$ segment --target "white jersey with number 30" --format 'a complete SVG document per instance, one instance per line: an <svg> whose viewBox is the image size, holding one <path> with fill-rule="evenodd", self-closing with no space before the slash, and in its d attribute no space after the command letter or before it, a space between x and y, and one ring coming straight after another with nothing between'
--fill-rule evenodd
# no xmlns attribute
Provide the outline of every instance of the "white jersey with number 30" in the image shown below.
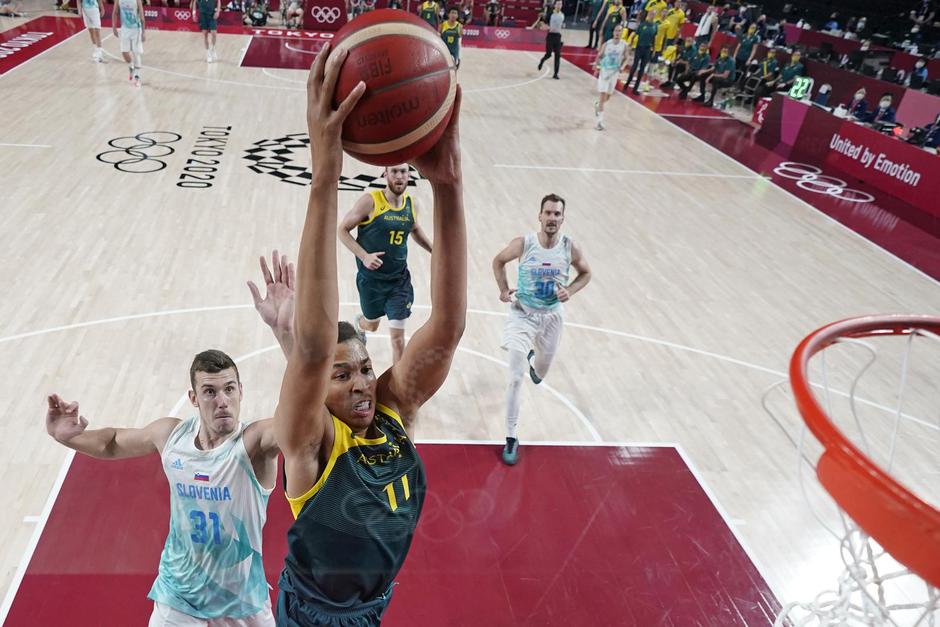
<svg viewBox="0 0 940 627"><path fill-rule="evenodd" d="M571 261L571 239L563 234L552 249L542 248L537 233L531 233L525 236L523 252L519 262L516 298L527 308L543 310L557 308L560 304L555 293L557 285L568 286Z"/></svg>

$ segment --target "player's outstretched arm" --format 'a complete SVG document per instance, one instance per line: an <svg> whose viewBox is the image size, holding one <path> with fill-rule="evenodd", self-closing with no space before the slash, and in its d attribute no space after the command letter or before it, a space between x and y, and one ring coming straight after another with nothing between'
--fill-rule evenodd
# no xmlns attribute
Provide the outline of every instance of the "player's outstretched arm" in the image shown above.
<svg viewBox="0 0 940 627"><path fill-rule="evenodd" d="M374 253L369 253L352 237L351 231L361 223L368 219L373 207L371 196L367 194L360 197L354 205L343 218L337 231L338 236L343 245L355 255L368 270L377 270L382 264L381 256L386 254L382 251Z"/></svg>
<svg viewBox="0 0 940 627"><path fill-rule="evenodd" d="M171 432L180 422L178 418L169 417L159 419L142 428L108 428L87 430L88 422L84 416L80 415L78 401L67 402L57 395L52 393L47 399L46 429L50 436L63 445L84 454L101 459L121 459L144 456L156 452L161 452Z"/></svg>
<svg viewBox="0 0 940 627"><path fill-rule="evenodd" d="M343 158L341 142L342 123L364 92L365 84L360 82L335 111L331 105L339 69L346 56L345 50L331 55L328 43L318 55L311 68L307 85L307 119L310 142L313 176L298 256L294 322L294 341L287 363L274 420L276 439L284 455L289 495L299 496L311 487L319 475L318 455L330 417L324 405L337 341L338 315L338 296L336 258L337 196Z"/></svg>
<svg viewBox="0 0 940 627"><path fill-rule="evenodd" d="M432 309L428 321L416 332L407 345L401 359L380 377L378 384L378 400L393 406L404 419L409 436L413 435L412 421L416 410L438 390L446 378L456 349L465 327L467 294L467 251L463 196L459 131L461 92L458 86L452 118L441 139L430 151L412 163L430 181L433 195L434 246L431 258L431 295Z"/></svg>
<svg viewBox="0 0 940 627"><path fill-rule="evenodd" d="M285 356L289 358L293 345L293 319L295 292L295 264L290 263L286 255L280 255L276 249L271 254L272 264L270 270L264 256L260 257L260 264L265 287L265 294L263 298L257 285L252 280L247 282L255 308L264 322L271 328Z"/></svg>
<svg viewBox="0 0 940 627"><path fill-rule="evenodd" d="M522 254L524 246L524 238L518 237L512 240L507 246L494 257L492 264L495 279L500 292L500 300L503 302L511 302L511 298L516 290L509 287L505 266L514 259L518 259Z"/></svg>

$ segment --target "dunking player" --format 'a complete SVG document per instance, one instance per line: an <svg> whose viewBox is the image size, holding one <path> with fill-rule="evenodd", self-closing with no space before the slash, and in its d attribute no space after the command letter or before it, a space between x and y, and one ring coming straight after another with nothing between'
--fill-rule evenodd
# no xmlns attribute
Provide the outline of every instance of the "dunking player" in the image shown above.
<svg viewBox="0 0 940 627"><path fill-rule="evenodd" d="M407 163L385 168L386 187L362 196L344 217L338 230L339 239L356 256L358 270L356 280L362 314L356 317L357 332L375 332L383 315L388 317L394 364L400 359L405 345L405 323L410 316L414 294L407 262L409 235L425 250L432 253L432 244L418 225L415 202L411 195L406 192L409 179L409 168ZM357 235L354 240L350 231L357 228Z"/></svg>
<svg viewBox="0 0 940 627"><path fill-rule="evenodd" d="M431 312L428 321L415 333L399 361L376 380L368 353L351 324L338 322L336 247L338 182L343 160L340 136L343 122L366 88L361 82L335 111L332 105L335 82L346 53L329 54L329 43L314 61L309 77L307 118L314 172L299 252L293 339L274 420L277 439L285 457L286 494L296 520L288 533L288 555L279 583L278 624L284 627L378 625L390 600L392 583L405 560L422 507L426 483L423 466L412 442L415 411L435 393L445 380L465 326L467 277L466 240L458 132L460 96L458 91L451 122L437 145L413 163L430 182L434 200L434 249L431 260Z"/></svg>
<svg viewBox="0 0 940 627"><path fill-rule="evenodd" d="M170 488L170 529L160 560L158 575L148 596L155 603L148 627L272 627L274 623L262 560L262 530L266 517L267 502L276 480L278 451L271 419L245 424L239 421L242 388L236 364L222 351L210 350L197 354L191 365L189 400L199 414L186 420L170 417L159 419L142 428L104 428L90 430L77 402L66 402L56 394L48 397L46 431L58 442L81 453L101 459L123 459L159 453Z"/></svg>
<svg viewBox="0 0 940 627"><path fill-rule="evenodd" d="M115 37L119 38L122 57L128 65L129 73L129 79L136 87L141 87L140 72L146 27L141 0L118 0L114 5L112 16L112 30ZM120 35L118 31L118 23L120 23Z"/></svg>
<svg viewBox="0 0 940 627"><path fill-rule="evenodd" d="M519 391L528 361L531 380L538 385L546 376L560 342L564 322L562 305L590 282L591 274L587 261L570 237L560 234L565 218L565 200L554 194L548 194L542 200L539 215L540 231L516 238L494 258L492 265L502 302L512 303L504 330L502 348L509 351L509 384L506 399L506 417L507 437L502 456L505 463L513 465L517 462L519 445L516 432L520 402ZM519 262L517 289L509 289L505 267L513 259ZM570 270L572 266L578 271L577 277L569 284Z"/></svg>

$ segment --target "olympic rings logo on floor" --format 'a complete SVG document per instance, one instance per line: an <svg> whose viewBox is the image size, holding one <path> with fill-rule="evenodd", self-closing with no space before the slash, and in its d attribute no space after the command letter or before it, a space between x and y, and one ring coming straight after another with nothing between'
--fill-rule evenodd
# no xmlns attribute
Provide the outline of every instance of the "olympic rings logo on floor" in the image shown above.
<svg viewBox="0 0 940 627"><path fill-rule="evenodd" d="M504 29L496 29L494 32L495 37L499 39L508 39L511 35L511 31Z"/></svg>
<svg viewBox="0 0 940 627"><path fill-rule="evenodd" d="M192 18L192 14L188 11L183 10L179 10L174 13L176 18L182 21L187 21Z"/></svg>
<svg viewBox="0 0 940 627"><path fill-rule="evenodd" d="M104 163L110 164L119 171L131 173L150 173L159 171L165 168L167 164L159 159L173 154L175 150L169 144L174 143L182 139L182 135L171 132L152 131L140 133L134 136L121 137L110 140L107 144L115 149L96 154L96 159Z"/></svg>
<svg viewBox="0 0 940 627"><path fill-rule="evenodd" d="M325 23L332 23L339 19L340 15L340 10L336 7L326 7L314 6L311 10L311 16L317 21Z"/></svg>
<svg viewBox="0 0 940 627"><path fill-rule="evenodd" d="M871 194L857 190L848 188L846 182L835 177L823 175L821 168L807 164L786 161L779 164L773 169L774 173L784 178L796 181L797 187L807 191L836 197L849 202L858 203L874 202L875 198Z"/></svg>

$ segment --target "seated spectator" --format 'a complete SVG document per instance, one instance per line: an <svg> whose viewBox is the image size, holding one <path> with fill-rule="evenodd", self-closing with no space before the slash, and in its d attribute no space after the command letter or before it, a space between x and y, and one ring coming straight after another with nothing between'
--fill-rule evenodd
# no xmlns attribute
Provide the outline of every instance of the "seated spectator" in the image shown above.
<svg viewBox="0 0 940 627"><path fill-rule="evenodd" d="M787 46L785 27L787 23L786 19L780 19L777 25L778 27L776 32L769 43L775 47L783 47Z"/></svg>
<svg viewBox="0 0 940 627"><path fill-rule="evenodd" d="M866 119L868 110L868 104L865 98L866 96L866 91L864 87L860 87L855 93L850 101L843 106L849 112L847 113L857 119L863 120Z"/></svg>
<svg viewBox="0 0 940 627"><path fill-rule="evenodd" d="M838 14L837 12L833 12L828 20L825 24L822 29L824 31L839 31Z"/></svg>
<svg viewBox="0 0 940 627"><path fill-rule="evenodd" d="M765 58L754 66L749 73L749 76L755 76L760 80L754 94L762 93L767 89L767 85L777 79L779 75L779 66L776 60L776 54L774 50L768 48Z"/></svg>
<svg viewBox="0 0 940 627"><path fill-rule="evenodd" d="M758 37L762 41L766 40L768 35L767 22L767 15L761 14L754 23Z"/></svg>
<svg viewBox="0 0 940 627"><path fill-rule="evenodd" d="M774 91L789 91L797 77L803 75L803 65L800 61L802 54L798 51L794 51L791 56L790 62L781 69L777 78L762 85L757 98L765 97Z"/></svg>
<svg viewBox="0 0 940 627"><path fill-rule="evenodd" d="M402 0L389 0L388 5L387 3L387 8L401 10L403 6Z"/></svg>
<svg viewBox="0 0 940 627"><path fill-rule="evenodd" d="M924 127L925 134L923 146L926 147L936 149L940 148L940 113L938 113L934 121L930 124Z"/></svg>
<svg viewBox="0 0 940 627"><path fill-rule="evenodd" d="M928 76L928 71L926 65L926 59L922 57L915 62L915 66L908 77L906 83L909 87L913 83L921 86L926 84Z"/></svg>
<svg viewBox="0 0 940 627"><path fill-rule="evenodd" d="M893 99L892 93L885 92L882 96L879 102L879 106L868 114L867 121L872 124L881 123L888 123L895 122L896 110L891 106Z"/></svg>
<svg viewBox="0 0 940 627"><path fill-rule="evenodd" d="M707 43L700 43L697 54L689 61L689 65L687 71L675 79L676 84L680 87L680 92L679 97L682 101L686 99L691 88L695 83L700 83L701 94L704 95L704 80L712 73L711 59Z"/></svg>
<svg viewBox="0 0 940 627"><path fill-rule="evenodd" d="M688 37L684 41L681 39L677 40L675 54L674 58L669 68L668 77L667 81L660 85L660 89L665 90L673 88L678 77L686 75L689 71L691 62L697 53L693 37Z"/></svg>
<svg viewBox="0 0 940 627"><path fill-rule="evenodd" d="M498 0L488 0L485 6L486 25L491 26L500 26L502 22L504 10L502 3Z"/></svg>
<svg viewBox="0 0 940 627"><path fill-rule="evenodd" d="M714 70L709 76L700 78L700 87L702 94L694 99L696 102L703 102L704 106L710 107L713 106L715 97L718 90L727 87L733 86L735 82L736 72L734 59L731 56L728 46L723 46L715 63ZM712 86L710 95L706 98L705 92L708 85Z"/></svg>

